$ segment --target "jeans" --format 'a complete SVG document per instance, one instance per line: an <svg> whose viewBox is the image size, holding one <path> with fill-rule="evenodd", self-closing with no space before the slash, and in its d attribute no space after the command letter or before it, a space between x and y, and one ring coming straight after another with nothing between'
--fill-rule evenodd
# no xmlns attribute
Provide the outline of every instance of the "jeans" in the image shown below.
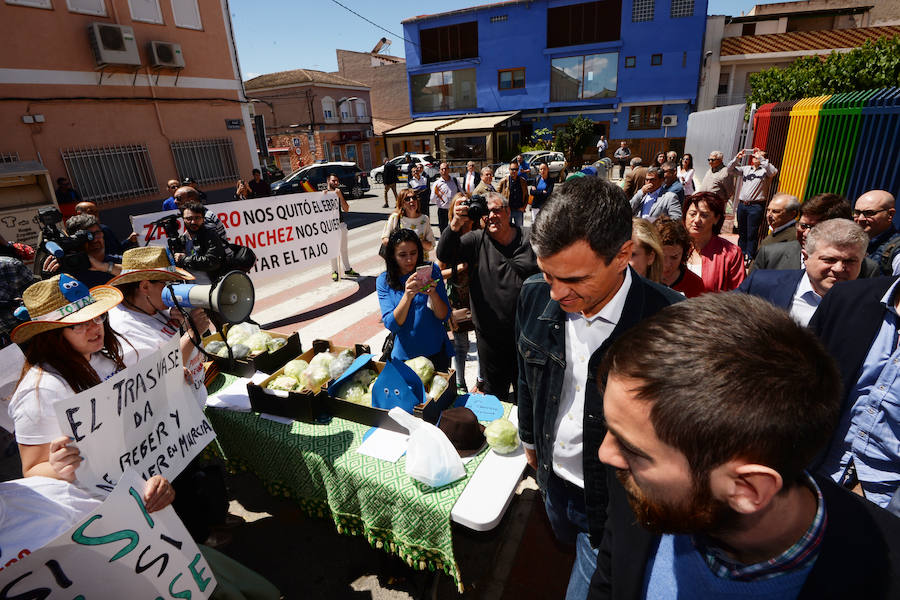
<svg viewBox="0 0 900 600"><path fill-rule="evenodd" d="M576 557L567 587L566 600L583 600L587 598L590 581L596 568L597 550L591 547L588 532L588 522L585 508L583 491L575 485L565 481L551 473L544 497L546 512L555 536L562 543L575 545Z"/></svg>
<svg viewBox="0 0 900 600"><path fill-rule="evenodd" d="M738 244L745 256L755 257L757 251L759 238L759 230L762 220L764 209L764 205L760 203L746 205L742 202L738 202L737 210L738 228Z"/></svg>
<svg viewBox="0 0 900 600"><path fill-rule="evenodd" d="M351 269L348 250L348 229L346 223L342 222L341 221L339 230L340 238L340 255L343 259L345 270L349 270ZM339 261L337 256L331 260L332 272L339 272Z"/></svg>
<svg viewBox="0 0 900 600"><path fill-rule="evenodd" d="M448 227L449 221L449 208L437 208L437 212L439 232L442 233Z"/></svg>
<svg viewBox="0 0 900 600"><path fill-rule="evenodd" d="M465 378L465 370L467 355L470 347L469 332L454 331L454 345L455 355L454 360L456 372L456 384L468 390L468 387Z"/></svg>
<svg viewBox="0 0 900 600"><path fill-rule="evenodd" d="M524 225L524 212L516 209L512 209L511 212L511 221L521 229Z"/></svg>

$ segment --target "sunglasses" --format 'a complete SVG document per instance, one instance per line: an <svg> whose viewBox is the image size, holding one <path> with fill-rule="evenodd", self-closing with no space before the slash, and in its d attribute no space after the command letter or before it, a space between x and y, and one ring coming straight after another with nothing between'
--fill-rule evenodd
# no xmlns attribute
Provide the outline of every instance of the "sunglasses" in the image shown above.
<svg viewBox="0 0 900 600"><path fill-rule="evenodd" d="M854 209L852 212L852 216L855 218L861 216L867 219L871 219L881 212L885 212L890 209L866 210L858 210Z"/></svg>

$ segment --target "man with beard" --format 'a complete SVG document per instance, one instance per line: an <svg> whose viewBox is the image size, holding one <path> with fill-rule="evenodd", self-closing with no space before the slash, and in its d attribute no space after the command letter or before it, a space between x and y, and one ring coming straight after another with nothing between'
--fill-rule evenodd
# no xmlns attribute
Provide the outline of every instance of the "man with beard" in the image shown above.
<svg viewBox="0 0 900 600"><path fill-rule="evenodd" d="M205 221L205 207L197 203L187 203L182 208L182 216L185 227L185 232L180 238L184 251L175 253L174 258L176 266L186 269L195 277L195 283L204 284L212 283L227 272L227 257L225 248L214 226Z"/></svg>
<svg viewBox="0 0 900 600"><path fill-rule="evenodd" d="M708 294L668 308L624 334L608 352L601 373L607 373L603 401L608 433L598 453L601 460L611 466L609 515L589 598L897 598L900 593L898 553L900 520L825 478L811 475L805 469L828 441L839 415L840 378L835 364L813 334L764 301L747 295Z"/></svg>

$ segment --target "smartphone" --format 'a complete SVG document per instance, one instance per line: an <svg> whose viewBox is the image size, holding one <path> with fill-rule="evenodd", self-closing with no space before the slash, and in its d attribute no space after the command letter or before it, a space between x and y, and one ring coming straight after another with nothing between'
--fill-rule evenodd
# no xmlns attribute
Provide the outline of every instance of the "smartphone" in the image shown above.
<svg viewBox="0 0 900 600"><path fill-rule="evenodd" d="M431 279L432 266L429 264L417 267L415 276L420 283L424 284L428 283Z"/></svg>

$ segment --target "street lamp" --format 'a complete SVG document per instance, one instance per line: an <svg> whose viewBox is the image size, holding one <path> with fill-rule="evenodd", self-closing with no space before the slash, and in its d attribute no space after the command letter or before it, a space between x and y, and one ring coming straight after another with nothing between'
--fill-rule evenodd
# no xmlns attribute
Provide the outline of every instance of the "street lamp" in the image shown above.
<svg viewBox="0 0 900 600"><path fill-rule="evenodd" d="M350 102L359 100L359 98L357 97L341 97L337 102L337 108L340 114L340 108L342 104L346 102ZM348 116L350 117L354 116L350 113L348 113Z"/></svg>

